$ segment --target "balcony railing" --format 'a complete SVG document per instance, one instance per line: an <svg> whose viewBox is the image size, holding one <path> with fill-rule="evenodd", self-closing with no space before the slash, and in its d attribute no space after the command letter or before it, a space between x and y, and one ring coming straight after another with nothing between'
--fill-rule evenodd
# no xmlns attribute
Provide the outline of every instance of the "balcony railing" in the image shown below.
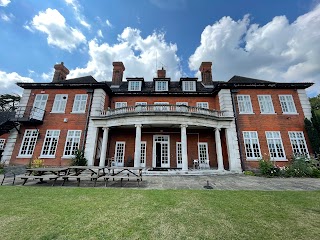
<svg viewBox="0 0 320 240"><path fill-rule="evenodd" d="M167 113L184 114L201 115L220 118L227 117L233 117L233 114L231 112L227 111L212 110L203 108L189 106L181 105L160 105L156 104L158 105L145 105L131 106L119 108L114 109L102 110L100 116L112 116L132 114L139 113Z"/></svg>
<svg viewBox="0 0 320 240"><path fill-rule="evenodd" d="M16 121L43 121L43 119L45 111L43 109L31 106L19 106L15 111L15 117Z"/></svg>

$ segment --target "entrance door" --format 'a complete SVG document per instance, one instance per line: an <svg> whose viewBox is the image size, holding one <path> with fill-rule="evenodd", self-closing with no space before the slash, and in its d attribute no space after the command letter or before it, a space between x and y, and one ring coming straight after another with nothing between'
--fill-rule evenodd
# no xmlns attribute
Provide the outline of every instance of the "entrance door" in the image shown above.
<svg viewBox="0 0 320 240"><path fill-rule="evenodd" d="M167 135L156 135L154 136L153 153L153 166L158 167L170 168L170 155L169 140L169 136Z"/></svg>
<svg viewBox="0 0 320 240"><path fill-rule="evenodd" d="M44 112L45 114L45 109L48 97L48 94L37 94L34 101L33 108L31 109L30 118L32 118L38 120L43 120Z"/></svg>

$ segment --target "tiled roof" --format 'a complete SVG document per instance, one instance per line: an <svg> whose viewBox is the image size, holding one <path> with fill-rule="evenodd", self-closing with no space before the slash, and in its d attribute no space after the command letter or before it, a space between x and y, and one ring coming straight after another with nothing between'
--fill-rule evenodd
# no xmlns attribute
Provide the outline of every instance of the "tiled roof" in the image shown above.
<svg viewBox="0 0 320 240"><path fill-rule="evenodd" d="M230 83L276 83L274 82L263 80L251 78L239 76L234 76L227 82Z"/></svg>
<svg viewBox="0 0 320 240"><path fill-rule="evenodd" d="M154 82L144 82L142 86L141 91L128 91L128 82L124 82L118 87L111 87L111 82L106 82L107 85L111 88L114 93L126 93L131 94L144 93L142 94L155 93L161 94L172 93L190 94L199 93L211 93L212 91L219 82L214 82L212 86L208 87L205 87L201 82L197 82L197 87L196 85L197 91L195 92L187 92L183 91L180 82L172 81L169 82L169 87L168 91L160 92L155 91L154 88Z"/></svg>

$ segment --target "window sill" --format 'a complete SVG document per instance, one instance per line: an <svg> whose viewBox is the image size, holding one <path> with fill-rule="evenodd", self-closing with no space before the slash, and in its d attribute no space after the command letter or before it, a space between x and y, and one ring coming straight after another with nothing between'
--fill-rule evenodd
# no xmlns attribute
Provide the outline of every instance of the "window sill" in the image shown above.
<svg viewBox="0 0 320 240"><path fill-rule="evenodd" d="M277 113L261 113L259 114L266 115L277 115Z"/></svg>
<svg viewBox="0 0 320 240"><path fill-rule="evenodd" d="M286 162L289 160L287 159L270 159L270 161L275 162Z"/></svg>
<svg viewBox="0 0 320 240"><path fill-rule="evenodd" d="M65 159L68 160L73 158L75 156L62 156L61 159Z"/></svg>
<svg viewBox="0 0 320 240"><path fill-rule="evenodd" d="M56 114L65 114L65 110L64 112L50 112L51 115L51 113Z"/></svg>
<svg viewBox="0 0 320 240"><path fill-rule="evenodd" d="M246 161L249 161L252 162L250 161L254 162L258 162L262 159L260 158L247 158Z"/></svg>
<svg viewBox="0 0 320 240"><path fill-rule="evenodd" d="M72 114L85 114L87 112L83 111L85 112L69 112Z"/></svg>
<svg viewBox="0 0 320 240"><path fill-rule="evenodd" d="M239 112L239 114L244 115L255 115L255 113L243 113Z"/></svg>
<svg viewBox="0 0 320 240"><path fill-rule="evenodd" d="M52 159L56 158L56 156L52 156L40 155L39 158L48 159Z"/></svg>
<svg viewBox="0 0 320 240"><path fill-rule="evenodd" d="M20 155L16 156L16 158L30 158L33 156L31 155Z"/></svg>
<svg viewBox="0 0 320 240"><path fill-rule="evenodd" d="M283 113L283 115L299 115L299 113Z"/></svg>

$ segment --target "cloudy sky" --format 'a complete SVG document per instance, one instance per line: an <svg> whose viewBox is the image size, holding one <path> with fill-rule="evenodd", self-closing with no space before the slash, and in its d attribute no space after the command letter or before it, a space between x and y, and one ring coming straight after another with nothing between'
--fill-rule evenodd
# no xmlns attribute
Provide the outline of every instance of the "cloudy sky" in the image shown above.
<svg viewBox="0 0 320 240"><path fill-rule="evenodd" d="M70 70L69 79L80 76L91 75L99 81L111 81L112 61L122 61L126 68L124 77L144 77L146 81L151 81L156 74L156 70L163 66L173 81L178 81L180 77L193 77L199 75L198 69L202 61L213 61L213 80L227 81L234 75L250 77L279 82L315 82L314 86L308 89L308 96L314 96L320 93L320 0L234 0L222 1L200 0L89 0L60 0L50 1L28 0L0 0L0 93L21 93L21 89L16 86L15 82L51 82L53 74L53 64L63 61Z"/></svg>

